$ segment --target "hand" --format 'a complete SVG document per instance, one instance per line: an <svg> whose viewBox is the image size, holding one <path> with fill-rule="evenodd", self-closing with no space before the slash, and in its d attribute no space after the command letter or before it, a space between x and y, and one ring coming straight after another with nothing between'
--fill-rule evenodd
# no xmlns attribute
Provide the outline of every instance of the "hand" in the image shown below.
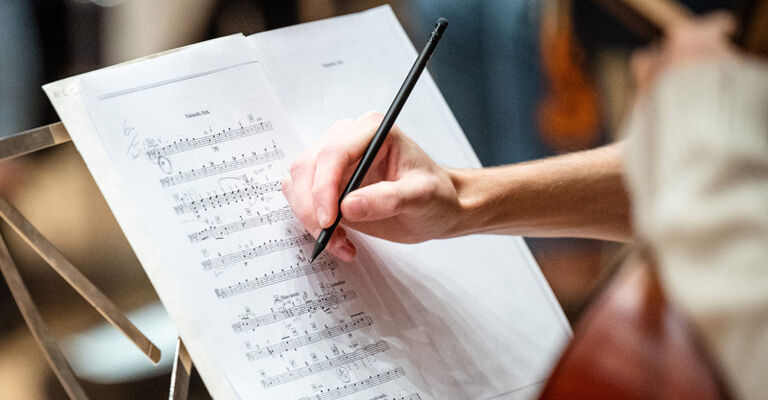
<svg viewBox="0 0 768 400"><path fill-rule="evenodd" d="M447 235L459 210L458 198L449 172L435 163L418 145L395 126L390 132L359 189L350 193L341 204L342 224L367 234L398 242L415 243ZM309 232L316 237L323 227L331 226L337 215L338 199L362 154L373 136L383 117L381 113L367 113L355 120L342 120L337 122L326 135L314 144L295 160L290 167L290 177L283 180L282 189L295 214ZM355 246L348 240L344 228L339 226L326 249L346 261L352 260L356 253Z"/></svg>
<svg viewBox="0 0 768 400"><path fill-rule="evenodd" d="M689 20L675 25L666 33L661 45L637 51L632 56L632 68L636 83L638 93L642 93L651 87L662 72L703 61L715 60L734 57L738 52L728 38L736 32L737 22L731 14L724 12L716 12L705 16Z"/></svg>

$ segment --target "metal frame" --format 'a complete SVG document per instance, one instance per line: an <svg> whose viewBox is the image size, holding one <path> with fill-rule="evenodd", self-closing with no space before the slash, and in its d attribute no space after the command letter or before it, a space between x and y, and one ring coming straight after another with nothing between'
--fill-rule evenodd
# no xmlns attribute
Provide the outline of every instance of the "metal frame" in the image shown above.
<svg viewBox="0 0 768 400"><path fill-rule="evenodd" d="M36 252L111 324L128 337L154 365L161 359L161 350L153 343L91 282L72 264L14 207L0 195L0 219L6 222ZM28 291L10 254L1 233L0 235L0 270L26 323L57 378L69 397L76 400L88 399L70 366L44 322ZM12 158L71 141L69 134L61 122L52 124L19 133L0 139L0 160ZM189 380L193 366L191 359L183 343L178 339L169 393L169 400L185 400L188 394Z"/></svg>

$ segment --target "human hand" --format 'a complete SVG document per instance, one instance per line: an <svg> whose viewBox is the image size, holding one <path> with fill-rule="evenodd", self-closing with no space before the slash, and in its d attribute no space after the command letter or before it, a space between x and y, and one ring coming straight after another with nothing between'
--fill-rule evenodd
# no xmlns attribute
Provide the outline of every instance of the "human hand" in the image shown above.
<svg viewBox="0 0 768 400"><path fill-rule="evenodd" d="M658 76L666 71L701 62L734 57L739 53L729 39L736 31L737 25L736 19L728 12L715 12L705 16L686 20L676 24L666 31L661 44L637 51L632 56L631 63L638 93L643 93L652 87Z"/></svg>
<svg viewBox="0 0 768 400"><path fill-rule="evenodd" d="M458 198L449 172L435 163L416 143L395 126L390 132L375 159L360 188L350 193L341 204L342 224L370 235L398 242L415 243L447 235L459 210ZM337 215L338 199L362 154L373 136L383 117L381 113L367 113L354 120L340 120L320 139L295 160L290 167L290 176L283 181L282 190L297 217L315 238L323 227L331 226ZM338 226L327 247L328 251L348 262L356 255L355 246L348 240L344 227Z"/></svg>

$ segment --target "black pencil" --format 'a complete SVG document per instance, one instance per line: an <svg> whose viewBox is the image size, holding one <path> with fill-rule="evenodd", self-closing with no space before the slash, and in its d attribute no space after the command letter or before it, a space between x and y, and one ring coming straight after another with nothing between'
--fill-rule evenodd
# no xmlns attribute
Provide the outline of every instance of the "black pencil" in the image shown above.
<svg viewBox="0 0 768 400"><path fill-rule="evenodd" d="M433 52L447 27L448 23L445 19L439 18L426 44L414 63L371 141L367 147L363 155L339 199L337 217L331 226L323 229L316 240L310 262L314 261L327 245L335 229L341 221L342 215L340 205L344 198L351 192L358 189L400 112L413 89Z"/></svg>

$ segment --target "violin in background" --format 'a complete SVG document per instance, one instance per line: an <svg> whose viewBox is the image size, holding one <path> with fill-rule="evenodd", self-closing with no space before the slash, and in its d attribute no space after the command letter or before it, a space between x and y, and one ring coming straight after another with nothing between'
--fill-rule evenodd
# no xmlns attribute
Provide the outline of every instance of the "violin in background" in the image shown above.
<svg viewBox="0 0 768 400"><path fill-rule="evenodd" d="M590 305L575 328L573 340L563 354L539 398L544 400L575 399L731 399L731 393L692 324L680 310L665 297L651 256L637 251L625 260L609 282ZM586 146L594 139L586 133L598 125L595 91L590 87L589 78L575 76L578 71L584 71L572 37L562 34L571 28L560 29L561 35L551 35L548 40L554 40L553 52L568 50L570 57L543 52L552 96L560 95L561 99L545 98L540 116L540 126L550 130L542 132L555 143ZM644 37L656 37L677 21L691 17L692 13L683 6L670 0L593 0L612 14L634 32ZM734 9L743 16L742 32L734 39L747 53L768 54L768 1L735 1ZM569 114L568 119L552 118L554 112Z"/></svg>

